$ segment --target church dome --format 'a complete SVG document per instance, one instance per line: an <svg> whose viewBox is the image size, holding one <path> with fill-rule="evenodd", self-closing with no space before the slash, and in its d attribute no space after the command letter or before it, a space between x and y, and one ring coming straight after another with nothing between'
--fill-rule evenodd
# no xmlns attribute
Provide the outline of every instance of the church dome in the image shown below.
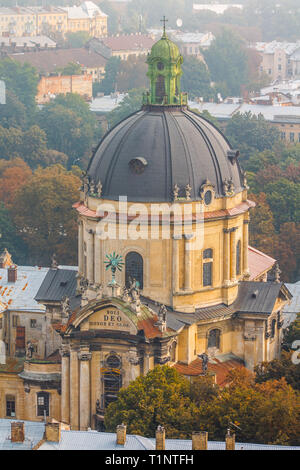
<svg viewBox="0 0 300 470"><path fill-rule="evenodd" d="M168 39L166 35L164 35L161 39L152 46L151 52L151 56L154 57L166 58L170 58L176 61L180 56L180 52L178 46L174 43Z"/></svg>
<svg viewBox="0 0 300 470"><path fill-rule="evenodd" d="M180 82L182 57L177 46L168 39L164 30L163 36L153 47L147 59L151 88L144 97L144 103L141 110L133 114L112 128L101 141L90 162L87 172L88 179L96 186L101 181L102 189L101 196L105 199L118 200L120 196L127 196L129 201L152 202L172 202L176 191L176 197L184 197L188 186L189 200L201 200L203 195L203 185L212 185L217 198L243 191L243 177L238 160L238 152L232 150L225 136L211 123L188 109L186 94L181 93Z"/></svg>
<svg viewBox="0 0 300 470"><path fill-rule="evenodd" d="M91 161L87 172L90 179L97 183L101 181L103 186L102 197L106 199L118 200L119 196L127 196L129 201L154 202L173 201L173 189L176 184L183 189L188 183L191 187L191 200L200 200L200 189L207 179L214 187L216 197L224 197L224 182L232 180L235 194L243 190L239 164L226 139L211 123L194 113L186 109L168 109L164 110L146 107L121 122L108 133L100 143Z"/></svg>

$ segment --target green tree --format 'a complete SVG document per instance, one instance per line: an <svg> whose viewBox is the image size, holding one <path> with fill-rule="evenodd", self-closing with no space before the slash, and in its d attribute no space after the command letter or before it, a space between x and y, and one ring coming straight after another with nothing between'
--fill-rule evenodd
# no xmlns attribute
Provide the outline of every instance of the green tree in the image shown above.
<svg viewBox="0 0 300 470"><path fill-rule="evenodd" d="M141 55L137 57L133 56L129 56L126 61L121 61L119 69L117 75L116 80L118 91L123 92L127 92L132 89L139 88L149 88L149 80L146 75L148 68L146 61L146 56Z"/></svg>
<svg viewBox="0 0 300 470"><path fill-rule="evenodd" d="M277 181L266 184L265 191L267 197L267 201L273 214L274 218L275 227L278 231L282 223L290 222L300 223L300 184L296 184L284 178L277 179Z"/></svg>
<svg viewBox="0 0 300 470"><path fill-rule="evenodd" d="M82 47L89 41L90 37L88 32L84 31L78 31L76 32L67 32L65 36L66 37L65 42L65 46L69 48L80 48Z"/></svg>
<svg viewBox="0 0 300 470"><path fill-rule="evenodd" d="M36 108L35 97L37 93L37 88L39 80L38 74L35 68L28 63L20 64L8 58L0 60L0 78L5 81L7 90L13 92L20 102L24 104L29 112L33 113Z"/></svg>
<svg viewBox="0 0 300 470"><path fill-rule="evenodd" d="M227 91L226 95L236 96L240 96L241 86L246 84L248 79L248 72L246 48L245 42L235 34L228 30L224 29L214 40L210 46L206 51L203 51L204 57L211 75L212 79L218 87L219 83L222 89Z"/></svg>
<svg viewBox="0 0 300 470"><path fill-rule="evenodd" d="M183 65L182 67L183 73L181 81L181 86L182 90L188 93L190 99L193 99L197 97L203 97L206 102L213 96L213 90L210 85L211 80L210 78L210 74L205 64L199 60L195 57L191 56L186 56L184 59Z"/></svg>
<svg viewBox="0 0 300 470"><path fill-rule="evenodd" d="M269 362L263 362L255 367L255 379L256 383L262 383L266 382L270 380L279 380L282 378L284 378L288 384L292 386L296 390L300 390L300 364L293 364L291 358L292 352L282 351L281 357L279 359L275 359ZM300 338L300 329L298 323L298 341Z"/></svg>
<svg viewBox="0 0 300 470"><path fill-rule="evenodd" d="M116 57L112 56L114 57L109 58L107 62L106 63L105 70L105 74L104 78L101 83L99 89L96 91L100 91L107 95L113 92L117 91L117 76L120 69L121 63L121 59L118 57Z"/></svg>
<svg viewBox="0 0 300 470"><path fill-rule="evenodd" d="M257 116L252 114L251 112L242 113L237 113L231 118L226 127L226 135L233 146L239 149L244 160L248 160L251 155L257 151L261 152L268 149L271 149L279 139L279 132L271 124L267 122L261 114Z"/></svg>
<svg viewBox="0 0 300 470"><path fill-rule="evenodd" d="M27 253L27 249L25 244L19 235L18 235L16 227L11 218L9 210L4 206L3 202L0 202L0 253L2 253L5 248L9 251L15 263L24 263L26 258Z"/></svg>
<svg viewBox="0 0 300 470"><path fill-rule="evenodd" d="M68 171L60 165L55 165L44 169L40 168L36 170L31 178L17 191L11 213L19 235L28 247L28 262L40 265L49 265L51 257L55 252L61 264L77 265L77 229L76 214L71 205L79 198L80 179L72 172Z"/></svg>
<svg viewBox="0 0 300 470"><path fill-rule="evenodd" d="M157 366L145 376L140 376L125 389L120 390L117 401L109 405L105 414L105 426L108 431L114 431L117 425L123 422L127 425L128 432L132 434L139 434L150 437L155 436L155 431L158 425L162 425L165 427L167 436L177 438L190 436L192 429L193 429L196 415L196 407L192 402L189 396L190 386L189 382L174 369L167 366Z"/></svg>
<svg viewBox="0 0 300 470"><path fill-rule="evenodd" d="M134 89L130 90L121 103L112 111L108 115L108 120L110 127L115 125L127 117L131 114L141 109L143 93L147 90L144 89Z"/></svg>
<svg viewBox="0 0 300 470"><path fill-rule="evenodd" d="M101 130L94 115L89 109L88 105L78 94L71 94L64 95L59 95L50 103L44 106L42 110L38 113L38 120L47 137L48 147L52 149L65 154L69 156L68 166L71 167L75 162L79 162L84 166L93 146L101 138Z"/></svg>
<svg viewBox="0 0 300 470"><path fill-rule="evenodd" d="M6 95L6 105L0 105L0 125L6 128L15 127L25 128L28 120L25 106L18 98L13 91L7 90Z"/></svg>
<svg viewBox="0 0 300 470"><path fill-rule="evenodd" d="M56 72L62 75L67 75L65 76L74 75L81 75L83 72L82 67L80 64L72 62L69 62L65 67L59 68L56 69Z"/></svg>

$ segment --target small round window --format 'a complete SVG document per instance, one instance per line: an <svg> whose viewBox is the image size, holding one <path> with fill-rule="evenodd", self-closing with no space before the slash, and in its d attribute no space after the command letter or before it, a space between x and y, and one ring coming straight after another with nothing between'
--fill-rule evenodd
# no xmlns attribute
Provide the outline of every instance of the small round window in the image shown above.
<svg viewBox="0 0 300 470"><path fill-rule="evenodd" d="M148 164L146 159L139 157L132 159L129 163L129 165L131 172L138 175L143 173Z"/></svg>
<svg viewBox="0 0 300 470"><path fill-rule="evenodd" d="M162 70L164 69L164 64L162 62L158 62L157 65L157 69L161 71Z"/></svg>
<svg viewBox="0 0 300 470"><path fill-rule="evenodd" d="M204 199L205 204L208 205L212 202L212 191L209 190L205 192Z"/></svg>

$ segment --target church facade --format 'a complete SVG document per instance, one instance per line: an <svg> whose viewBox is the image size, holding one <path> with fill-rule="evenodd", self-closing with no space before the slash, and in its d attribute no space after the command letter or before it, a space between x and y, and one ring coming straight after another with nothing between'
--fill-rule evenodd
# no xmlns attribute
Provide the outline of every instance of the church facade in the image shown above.
<svg viewBox="0 0 300 470"><path fill-rule="evenodd" d="M45 393L44 414L69 424L73 429L101 428L106 407L116 398L119 390L137 377L145 374L157 364L169 364L191 379L207 370L221 386L225 368L245 366L252 371L258 363L279 357L282 337L282 310L290 298L290 293L279 278L278 269L273 281L268 280L268 272L274 268L274 260L249 246L249 212L254 205L247 197L247 179L239 164L239 153L211 123L187 108L187 95L181 92L180 84L182 57L176 45L164 33L161 40L156 43L147 59L151 89L145 94L141 110L131 115L108 132L95 151L83 180L79 201L73 205L78 214L78 273L76 282L66 295L62 271L55 265L50 269L36 297L37 301L46 306L46 314L53 331L52 348L48 349L48 358L60 348L61 363L54 365L27 360L17 379L19 390L32 400L19 418L35 419L37 391ZM53 285L62 290L60 296L49 294ZM0 376L0 393L5 401L5 386Z"/></svg>

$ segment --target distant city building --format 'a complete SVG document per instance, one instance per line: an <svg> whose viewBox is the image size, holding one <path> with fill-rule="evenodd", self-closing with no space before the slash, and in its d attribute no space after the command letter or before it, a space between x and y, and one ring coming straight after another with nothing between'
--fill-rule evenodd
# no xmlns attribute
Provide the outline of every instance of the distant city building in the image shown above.
<svg viewBox="0 0 300 470"><path fill-rule="evenodd" d="M11 53L17 53L30 51L46 49L52 49L56 48L56 42L46 36L25 36L17 37L11 36L9 37L0 37L0 52L1 56L5 56Z"/></svg>
<svg viewBox="0 0 300 470"><path fill-rule="evenodd" d="M154 39L149 35L141 34L139 33L135 34L119 34L99 39L91 39L89 42L89 46L91 49L107 58L114 56L120 57L122 60L126 60L130 56L135 56L146 55L150 53L151 49L154 44Z"/></svg>
<svg viewBox="0 0 300 470"><path fill-rule="evenodd" d="M107 15L101 11L101 9L94 3L90 1L86 1L78 6L64 7L60 8L67 13L68 23L68 32L87 31L91 37L102 37L107 35Z"/></svg>
<svg viewBox="0 0 300 470"><path fill-rule="evenodd" d="M98 54L92 50L88 50L87 48L71 48L69 49L61 49L49 50L30 52L26 52L22 54L9 54L10 58L22 64L29 63L39 71L40 75L48 76L52 74L57 74L59 69L66 67L70 63L76 64L81 66L83 72L92 76L92 82L99 82L103 79L105 72L105 67L107 60L102 55Z"/></svg>
<svg viewBox="0 0 300 470"><path fill-rule="evenodd" d="M201 60L204 61L201 50L206 49L209 47L214 39L214 35L210 32L204 33L185 33L177 32L179 33L172 34L172 38L178 45L182 54L195 56Z"/></svg>
<svg viewBox="0 0 300 470"><path fill-rule="evenodd" d="M101 37L107 35L107 16L97 5L90 1L85 1L78 6L68 7L45 6L13 7L12 8L0 7L0 37L23 36L50 35L54 33L59 33L64 37L67 32L71 32L86 31L91 37Z"/></svg>
<svg viewBox="0 0 300 470"><path fill-rule="evenodd" d="M300 143L300 106L292 106L272 105L241 103L243 104L213 103L207 103L189 102L189 106L201 112L205 110L220 121L225 123L227 120L231 119L234 114L250 112L257 116L261 114L268 121L276 127L280 133L280 138L290 144Z"/></svg>
<svg viewBox="0 0 300 470"><path fill-rule="evenodd" d="M268 43L259 42L252 46L260 54L262 61L260 65L260 73L264 73L270 77L270 81L288 79L300 77L300 41L294 43L273 41Z"/></svg>
<svg viewBox="0 0 300 470"><path fill-rule="evenodd" d="M193 4L193 12L196 13L206 11L210 11L217 14L221 15L225 13L228 9L235 8L241 10L245 7L241 4L226 4L210 3L208 4Z"/></svg>

